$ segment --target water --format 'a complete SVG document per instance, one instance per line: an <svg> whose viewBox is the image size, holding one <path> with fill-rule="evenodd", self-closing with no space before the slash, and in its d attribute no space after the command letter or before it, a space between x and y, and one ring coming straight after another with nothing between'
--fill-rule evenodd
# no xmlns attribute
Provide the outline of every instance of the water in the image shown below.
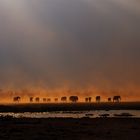
<svg viewBox="0 0 140 140"><path fill-rule="evenodd" d="M17 118L23 118L21 117L30 118L80 118L87 117L91 118L106 117L125 117L140 118L140 110L111 110L107 111L103 110L95 110L93 111L64 111L48 112L41 112L35 113L37 112L30 113L32 112L18 113L0 113L0 116L5 117L8 115L9 116L11 116Z"/></svg>

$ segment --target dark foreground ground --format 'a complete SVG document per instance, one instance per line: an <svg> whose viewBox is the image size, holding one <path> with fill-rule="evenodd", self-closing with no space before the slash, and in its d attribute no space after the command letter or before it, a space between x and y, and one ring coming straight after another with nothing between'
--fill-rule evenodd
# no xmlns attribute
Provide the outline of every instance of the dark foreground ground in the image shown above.
<svg viewBox="0 0 140 140"><path fill-rule="evenodd" d="M1 104L0 107L0 112L38 112L55 111L75 111L92 110L140 110L140 102L128 102L112 103L104 102L106 103L101 102L103 103L50 103L42 104L44 103L30 104L32 103L24 104L19 103L13 104Z"/></svg>
<svg viewBox="0 0 140 140"><path fill-rule="evenodd" d="M77 119L71 119L73 118L65 119L60 118L54 119L36 119L22 118L18 119L10 118L0 118L0 140L132 140L132 139L136 140L140 140L140 119L124 118L119 119L117 118L101 118L91 119L87 118Z"/></svg>

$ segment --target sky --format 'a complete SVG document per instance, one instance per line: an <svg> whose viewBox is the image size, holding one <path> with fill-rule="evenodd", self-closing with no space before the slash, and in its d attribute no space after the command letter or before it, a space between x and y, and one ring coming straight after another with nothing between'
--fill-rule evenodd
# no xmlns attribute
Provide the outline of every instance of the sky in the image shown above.
<svg viewBox="0 0 140 140"><path fill-rule="evenodd" d="M116 94L120 94L125 100L140 100L140 62L139 64L140 56L140 0L56 0L0 0L0 88L8 90L18 90L22 89L47 91L51 95L60 93L63 94L79 94L83 96L95 95L99 94L107 97ZM7 96L6 92L1 94Z"/></svg>

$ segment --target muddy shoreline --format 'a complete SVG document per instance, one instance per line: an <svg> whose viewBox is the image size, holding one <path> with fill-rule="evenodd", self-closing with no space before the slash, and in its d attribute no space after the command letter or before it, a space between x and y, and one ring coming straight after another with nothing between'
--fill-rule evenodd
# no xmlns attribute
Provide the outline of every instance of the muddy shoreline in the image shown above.
<svg viewBox="0 0 140 140"><path fill-rule="evenodd" d="M119 103L56 103L38 104L33 104L27 103L29 104L19 104L21 103L14 104L10 104L0 105L0 112L38 112L55 111L79 111L96 110L140 110L140 102L123 102Z"/></svg>
<svg viewBox="0 0 140 140"><path fill-rule="evenodd" d="M78 119L68 118L67 119L63 118L56 118L42 119L20 118L10 118L12 117L2 118L1 116L0 121L0 139L3 140L34 140L39 140L37 139L46 140L77 140L129 140L133 140L131 139L139 140L140 138L140 119L133 118L97 118L93 119L87 118Z"/></svg>

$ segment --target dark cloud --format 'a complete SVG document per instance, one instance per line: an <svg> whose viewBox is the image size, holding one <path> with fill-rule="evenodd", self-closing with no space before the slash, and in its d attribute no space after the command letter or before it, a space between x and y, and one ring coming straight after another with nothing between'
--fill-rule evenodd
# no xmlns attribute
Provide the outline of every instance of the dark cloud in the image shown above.
<svg viewBox="0 0 140 140"><path fill-rule="evenodd" d="M92 87L99 90L103 91L120 90L125 91L129 94L123 94L128 96L133 90L133 95L137 95L139 90L140 78L139 74L140 68L139 62L140 58L139 51L140 53L140 27L139 29L140 21L140 7L138 1L122 0L72 0L68 1L64 0L16 0L13 2L9 2L9 0L1 0L0 3L0 68L0 77L1 81L0 85L2 88L7 87L23 88L26 87L39 87L55 89L65 87L75 89L87 89Z"/></svg>

